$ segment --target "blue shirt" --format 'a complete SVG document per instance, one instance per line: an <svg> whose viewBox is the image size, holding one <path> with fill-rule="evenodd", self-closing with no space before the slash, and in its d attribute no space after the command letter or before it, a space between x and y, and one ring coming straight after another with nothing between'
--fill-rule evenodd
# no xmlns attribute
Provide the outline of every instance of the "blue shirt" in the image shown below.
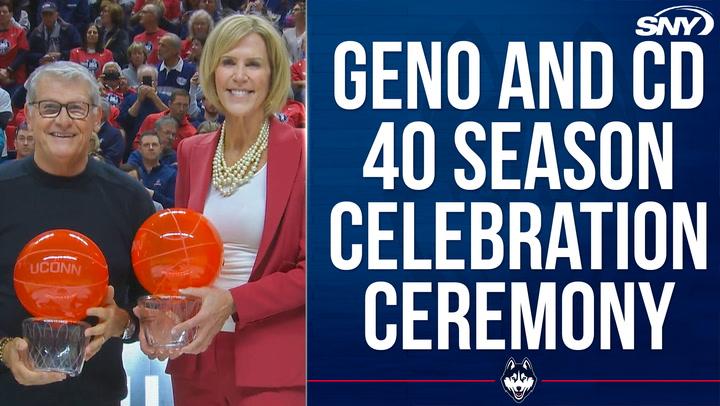
<svg viewBox="0 0 720 406"><path fill-rule="evenodd" d="M139 173L141 180L145 187L154 191L152 199L159 203L165 208L169 208L174 207L175 199L175 187L177 171L175 166L160 164L147 172L144 165L139 165Z"/></svg>
<svg viewBox="0 0 720 406"><path fill-rule="evenodd" d="M134 104L137 99L137 93L129 92L125 97L120 107L120 114L118 118L118 121L125 131L126 135L126 144L125 151L127 155L132 149L132 143L143 121L148 115L160 112L152 101L146 98L141 104L136 118L129 114L129 109ZM164 94L158 93L159 98L167 105L169 104L169 97Z"/></svg>
<svg viewBox="0 0 720 406"><path fill-rule="evenodd" d="M162 154L160 158L160 163L166 165L170 165L177 166L177 155L174 150L170 150ZM139 150L135 150L130 153L126 163L131 164L137 166L142 166L142 157Z"/></svg>
<svg viewBox="0 0 720 406"><path fill-rule="evenodd" d="M177 65L171 69L169 69L165 66L164 62L158 65L158 92L166 95L169 97L175 89L183 89L189 92L190 86L190 81L196 70L195 65L186 61L180 59Z"/></svg>

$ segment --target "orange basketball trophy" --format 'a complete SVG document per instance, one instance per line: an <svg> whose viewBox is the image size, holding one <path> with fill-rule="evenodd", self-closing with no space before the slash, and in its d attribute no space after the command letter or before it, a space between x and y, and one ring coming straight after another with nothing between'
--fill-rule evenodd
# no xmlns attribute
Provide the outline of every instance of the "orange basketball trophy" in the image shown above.
<svg viewBox="0 0 720 406"><path fill-rule="evenodd" d="M148 345L156 349L179 349L190 343L194 337L195 330L173 334L171 331L174 326L194 316L199 310L201 303L199 298L180 295L178 290L189 287L202 287L210 285L218 275L223 262L223 244L216 230L204 216L189 209L167 209L158 212L146 220L138 231L133 242L131 255L134 271L139 281L152 295L141 298L138 304L141 310L141 327Z"/></svg>
<svg viewBox="0 0 720 406"><path fill-rule="evenodd" d="M108 267L102 252L92 240L79 232L63 229L57 229L42 233L27 243L19 255L14 268L14 287L20 303L35 317L24 320L22 326L23 334L29 345L30 360L35 370L63 372L73 377L81 372L84 362L84 354L88 339L83 335L89 324L81 320L85 318L87 309L101 304L106 294L108 283Z"/></svg>

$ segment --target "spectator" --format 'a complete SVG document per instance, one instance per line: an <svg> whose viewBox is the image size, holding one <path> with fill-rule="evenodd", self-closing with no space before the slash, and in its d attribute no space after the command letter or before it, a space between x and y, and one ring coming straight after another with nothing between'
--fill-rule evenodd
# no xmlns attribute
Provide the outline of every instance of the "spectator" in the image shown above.
<svg viewBox="0 0 720 406"><path fill-rule="evenodd" d="M220 123L223 121L219 111L215 105L209 100L203 96L201 100L202 106L203 106L202 113L197 121L198 133L202 133L207 131L200 131L200 125L211 122L212 123Z"/></svg>
<svg viewBox="0 0 720 406"><path fill-rule="evenodd" d="M176 166L164 164L160 162L161 147L158 135L151 132L143 134L140 138L140 153L142 157L142 165L139 166L139 175L142 182L153 200L159 203L165 208L169 208L174 207L175 183L177 172Z"/></svg>
<svg viewBox="0 0 720 406"><path fill-rule="evenodd" d="M25 59L29 46L26 35L25 30L18 25L13 24L12 15L13 8L12 1L8 0L0 0L0 85L11 94L26 81L27 75L25 64Z"/></svg>
<svg viewBox="0 0 720 406"><path fill-rule="evenodd" d="M295 100L303 103L305 102L306 84L306 68L305 49L306 39L304 35L301 40L302 58L291 65L291 82Z"/></svg>
<svg viewBox="0 0 720 406"><path fill-rule="evenodd" d="M199 0L198 8L205 11L210 15L211 15L214 21L217 22L223 17L220 11L221 7L218 7L218 0Z"/></svg>
<svg viewBox="0 0 720 406"><path fill-rule="evenodd" d="M292 10L292 12L294 19L294 27L283 30L283 35L282 35L292 63L304 58L304 54L301 43L306 34L306 25L305 4L303 1L296 3Z"/></svg>
<svg viewBox="0 0 720 406"><path fill-rule="evenodd" d="M15 141L16 159L22 159L33 154L35 147L35 142L33 133L28 129L27 123L24 121L18 126Z"/></svg>
<svg viewBox="0 0 720 406"><path fill-rule="evenodd" d="M125 97L120 107L120 115L118 120L125 132L126 136L126 143L125 158L132 150L133 142L144 117L146 117L151 114L164 111L168 109L169 100L167 96L157 93L156 87L157 79L157 69L151 65L143 65L137 70L141 83L137 88L136 93L129 92Z"/></svg>
<svg viewBox="0 0 720 406"><path fill-rule="evenodd" d="M28 65L32 69L42 65L60 60L68 60L70 50L83 45L78 31L73 26L58 19L58 10L56 4L51 1L43 3L40 7L42 18L42 23L32 31L29 37L29 42L30 50L27 56Z"/></svg>
<svg viewBox="0 0 720 406"><path fill-rule="evenodd" d="M176 34L168 33L160 39L158 51L159 56L162 61L159 67L158 82L158 91L169 96L175 89L183 89L189 92L190 86L190 80L196 72L195 65L183 61L180 56L181 46L181 40Z"/></svg>
<svg viewBox="0 0 720 406"><path fill-rule="evenodd" d="M214 132L220 129L221 128L221 124L217 122L206 121L202 123L201 123L197 130L198 134L202 134Z"/></svg>
<svg viewBox="0 0 720 406"><path fill-rule="evenodd" d="M121 164L119 168L133 179L141 183L140 174L139 164L123 163L125 164ZM163 210L163 206L159 203L153 200L152 202L155 208L155 211Z"/></svg>
<svg viewBox="0 0 720 406"><path fill-rule="evenodd" d="M129 62L128 66L122 70L122 76L126 78L130 87L137 87L140 83L137 74L137 69L142 65L146 63L148 53L143 43L138 42L134 42L128 47L127 52Z"/></svg>
<svg viewBox="0 0 720 406"><path fill-rule="evenodd" d="M0 159L3 160L7 158L8 145L7 138L5 132L8 123L13 117L12 111L11 100L10 95L4 89L0 88L0 143L3 145L0 145Z"/></svg>
<svg viewBox="0 0 720 406"><path fill-rule="evenodd" d="M139 12L140 16L140 24L144 29L144 31L134 37L133 41L143 43L147 51L147 63L152 64L157 64L159 61L157 51L159 40L168 32L159 27L159 23L162 16L162 11L156 4L145 4Z"/></svg>
<svg viewBox="0 0 720 406"><path fill-rule="evenodd" d="M64 0L55 2L60 19L66 23L75 27L80 32L84 32L91 20L90 17L90 9L88 0ZM42 13L42 5L39 12Z"/></svg>
<svg viewBox="0 0 720 406"><path fill-rule="evenodd" d="M177 24L180 20L181 13L179 0L163 0L164 12L161 16L165 18L169 22L173 24ZM135 4L133 8L133 13L137 13L143 9L143 6L147 4L153 4L153 1L141 0L136 0Z"/></svg>
<svg viewBox="0 0 720 406"><path fill-rule="evenodd" d="M159 137L161 149L160 162L169 165L177 165L177 157L176 153L172 148L172 143L176 135L178 127L178 122L174 118L165 116L159 119L155 124L154 131ZM127 163L139 166L142 164L142 157L139 150L135 150L128 156Z"/></svg>
<svg viewBox="0 0 720 406"><path fill-rule="evenodd" d="M171 96L168 109L163 112L148 115L143 122L139 129L133 146L137 148L139 142L139 138L142 133L152 130L156 122L161 118L167 116L175 118L179 124L176 136L172 143L172 147L175 151L179 142L184 139L192 136L196 134L196 128L189 122L188 111L190 99L189 93L184 90L180 89L174 91Z"/></svg>
<svg viewBox="0 0 720 406"><path fill-rule="evenodd" d="M186 38L183 42L182 53L182 58L186 58L191 54L192 41L195 39L200 39L203 46L207 37L214 26L214 22L210 14L203 10L197 10L192 13L187 23L188 33Z"/></svg>
<svg viewBox="0 0 720 406"><path fill-rule="evenodd" d="M24 9L29 7L29 0L12 0L11 2L13 6L12 17L12 23L23 29L26 33L30 31L31 25L28 12Z"/></svg>
<svg viewBox="0 0 720 406"><path fill-rule="evenodd" d="M110 163L117 167L120 163L123 156L125 145L123 137L120 131L109 123L110 111L111 105L105 100L101 100L102 114L101 123L97 133L99 140L99 154Z"/></svg>
<svg viewBox="0 0 720 406"><path fill-rule="evenodd" d="M109 102L111 106L119 106L123 101L126 94L132 91L129 87L126 79L122 76L119 64L116 62L109 62L103 66L103 70L100 77L101 91L103 98Z"/></svg>
<svg viewBox="0 0 720 406"><path fill-rule="evenodd" d="M113 61L113 53L105 49L103 44L100 40L100 33L98 27L91 25L86 30L82 47L75 48L70 51L69 60L80 64L88 69L94 76L99 78L103 70L103 66L107 63Z"/></svg>
<svg viewBox="0 0 720 406"><path fill-rule="evenodd" d="M191 42L189 53L185 58L185 62L186 61L195 65L196 66L199 64L203 49L204 48L205 40L200 38L193 38Z"/></svg>
<svg viewBox="0 0 720 406"><path fill-rule="evenodd" d="M129 44L129 34L123 27L124 10L118 4L105 0L101 5L99 22L101 27L101 42L106 50L110 50L113 55L113 59L121 65L119 66L125 66L128 62L127 51Z"/></svg>

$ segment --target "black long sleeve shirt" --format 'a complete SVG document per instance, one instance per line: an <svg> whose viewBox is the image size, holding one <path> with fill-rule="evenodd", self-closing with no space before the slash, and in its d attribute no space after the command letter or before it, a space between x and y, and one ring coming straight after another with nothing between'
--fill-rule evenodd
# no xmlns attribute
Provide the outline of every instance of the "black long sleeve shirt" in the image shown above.
<svg viewBox="0 0 720 406"><path fill-rule="evenodd" d="M115 299L118 306L130 310L140 295L145 294L133 274L130 255L133 238L144 220L154 212L154 207L147 193L140 184L112 166L90 159L84 172L74 177L60 177L51 175L38 168L30 157L0 166L0 269L0 336L22 336L21 322L30 316L18 301L13 288L13 270L17 256L26 243L40 233L53 229L63 228L75 230L91 238L101 249L108 263L110 284L115 287ZM92 405L118 402L126 396L126 378L122 363L122 341L112 337L86 365L79 376L49 385L26 387L19 385L6 367L0 370L0 405Z"/></svg>

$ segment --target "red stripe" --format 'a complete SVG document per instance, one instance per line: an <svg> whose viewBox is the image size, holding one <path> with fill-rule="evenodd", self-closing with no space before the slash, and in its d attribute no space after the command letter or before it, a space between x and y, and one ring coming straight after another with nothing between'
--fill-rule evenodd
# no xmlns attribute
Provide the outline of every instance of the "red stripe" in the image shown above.
<svg viewBox="0 0 720 406"><path fill-rule="evenodd" d="M720 380L716 379L544 379L540 382L547 383L720 383Z"/></svg>
<svg viewBox="0 0 720 406"><path fill-rule="evenodd" d="M312 383L493 383L497 380L485 379L308 379L307 382Z"/></svg>

